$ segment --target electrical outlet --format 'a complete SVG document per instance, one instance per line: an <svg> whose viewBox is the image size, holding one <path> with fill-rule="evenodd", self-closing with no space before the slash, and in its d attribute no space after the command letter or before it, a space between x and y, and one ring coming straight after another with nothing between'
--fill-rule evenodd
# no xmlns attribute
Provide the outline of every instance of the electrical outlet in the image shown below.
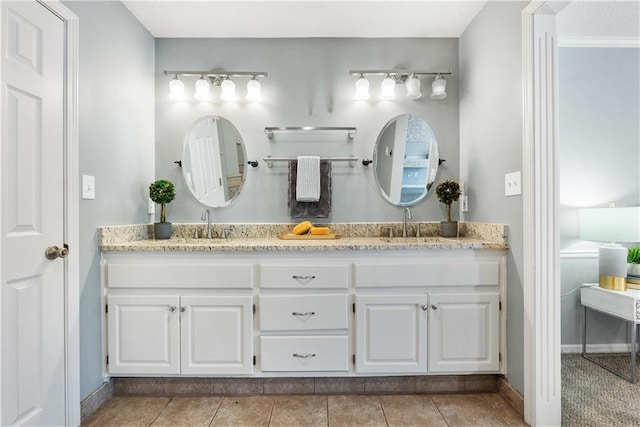
<svg viewBox="0 0 640 427"><path fill-rule="evenodd" d="M468 211L468 196L461 196L460 201L460 208L462 213L467 213Z"/></svg>
<svg viewBox="0 0 640 427"><path fill-rule="evenodd" d="M95 177L87 175L82 175L82 199L95 199Z"/></svg>
<svg viewBox="0 0 640 427"><path fill-rule="evenodd" d="M505 196L514 196L522 194L521 181L521 172L517 171L509 174L505 174Z"/></svg>
<svg viewBox="0 0 640 427"><path fill-rule="evenodd" d="M155 204L149 197L148 200L148 214L155 214Z"/></svg>

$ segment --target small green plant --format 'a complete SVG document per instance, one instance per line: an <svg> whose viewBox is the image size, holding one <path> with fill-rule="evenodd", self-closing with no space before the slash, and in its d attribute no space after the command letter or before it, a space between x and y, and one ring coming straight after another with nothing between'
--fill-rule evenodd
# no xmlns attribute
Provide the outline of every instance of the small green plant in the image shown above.
<svg viewBox="0 0 640 427"><path fill-rule="evenodd" d="M459 199L461 194L461 190L459 184L455 181L448 179L438 184L436 188L436 194L440 202L446 205L447 221L451 221L451 204Z"/></svg>
<svg viewBox="0 0 640 427"><path fill-rule="evenodd" d="M640 264L640 247L632 247L628 249L627 262L629 263L636 264Z"/></svg>
<svg viewBox="0 0 640 427"><path fill-rule="evenodd" d="M161 209L160 222L166 222L166 211L165 206L169 203L174 200L175 196L175 190L174 185L170 181L164 180L157 180L150 185L149 190L149 195L152 201L156 203L161 204Z"/></svg>

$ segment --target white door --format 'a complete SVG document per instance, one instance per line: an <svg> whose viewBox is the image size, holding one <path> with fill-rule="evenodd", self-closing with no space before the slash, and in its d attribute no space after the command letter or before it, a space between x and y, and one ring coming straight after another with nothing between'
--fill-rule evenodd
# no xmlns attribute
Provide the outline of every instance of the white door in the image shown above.
<svg viewBox="0 0 640 427"><path fill-rule="evenodd" d="M429 294L429 372L497 372L499 368L499 293L484 293L482 294Z"/></svg>
<svg viewBox="0 0 640 427"><path fill-rule="evenodd" d="M133 374L180 374L180 327L179 296L135 295L108 295L108 370L110 375Z"/></svg>
<svg viewBox="0 0 640 427"><path fill-rule="evenodd" d="M182 332L182 374L248 374L253 372L252 355L253 357L252 296L191 296L181 298L182 322L181 326Z"/></svg>
<svg viewBox="0 0 640 427"><path fill-rule="evenodd" d="M1 244L2 250L1 315L1 425L65 425L65 415L65 259L45 259L45 250L49 245L63 246L64 230L63 156L64 150L64 61L65 31L63 21L36 2L1 2L2 78L1 96L2 100L2 207Z"/></svg>
<svg viewBox="0 0 640 427"><path fill-rule="evenodd" d="M427 313L424 309L427 303L427 294L410 294L406 295L374 295L356 296L356 373L427 373Z"/></svg>

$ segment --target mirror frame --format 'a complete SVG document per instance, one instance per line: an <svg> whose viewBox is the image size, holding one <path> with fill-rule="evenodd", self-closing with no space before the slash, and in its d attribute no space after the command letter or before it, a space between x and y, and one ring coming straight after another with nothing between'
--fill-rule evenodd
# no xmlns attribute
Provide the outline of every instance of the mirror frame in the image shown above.
<svg viewBox="0 0 640 427"><path fill-rule="evenodd" d="M238 196L241 192L245 184L247 171L247 155L245 143L237 127L228 118L218 115L210 114L199 117L191 123L187 131L183 140L182 153L181 157L182 165L182 175L185 185L194 199L206 207L219 208L229 206ZM226 121L235 130L235 134L239 137L239 145L237 139L235 143L241 147L242 161L238 163L242 168L242 172L240 175L240 183L237 190L234 195L227 200L225 196L225 202L220 204L208 203L202 200L196 195L188 181L187 175L188 172L184 164L190 164L185 159L192 132L197 128L199 122L205 119L209 119L212 118L216 121Z"/></svg>
<svg viewBox="0 0 640 427"><path fill-rule="evenodd" d="M434 132L430 125L424 118L412 113L404 113L395 116L388 121L379 132L376 142L374 146L372 160L373 172L379 192L387 202L395 206L406 207L415 205L426 198L430 194L431 187L428 187L428 177L432 175L434 178L431 183L435 182L439 166L439 151L438 142ZM384 134L391 126L395 125L400 118L411 115L418 118L425 122L429 128L432 134L436 152L435 159L430 157L427 169L427 183L425 183L425 191L418 197L408 202L396 202L392 200L390 195L385 191L378 175L379 152L380 142ZM430 172L435 169L435 173Z"/></svg>

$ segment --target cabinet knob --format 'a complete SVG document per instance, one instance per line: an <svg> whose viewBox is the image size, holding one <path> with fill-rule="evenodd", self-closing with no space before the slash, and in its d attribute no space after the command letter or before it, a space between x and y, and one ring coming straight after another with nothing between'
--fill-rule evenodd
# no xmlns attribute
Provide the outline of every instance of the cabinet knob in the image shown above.
<svg viewBox="0 0 640 427"><path fill-rule="evenodd" d="M419 305L419 306L423 311L427 311L429 307L427 306L429 305L426 305L422 304L424 305Z"/></svg>
<svg viewBox="0 0 640 427"><path fill-rule="evenodd" d="M182 306L180 308L180 312L184 312L186 311L186 307Z"/></svg>
<svg viewBox="0 0 640 427"><path fill-rule="evenodd" d="M304 316L310 316L315 315L315 312L292 312L292 315L295 316L299 316L303 317Z"/></svg>
<svg viewBox="0 0 640 427"><path fill-rule="evenodd" d="M433 310L437 310L439 307L440 306L434 305L432 303L431 308Z"/></svg>
<svg viewBox="0 0 640 427"><path fill-rule="evenodd" d="M175 311L177 307L175 306L169 306L169 310L170 312L174 312Z"/></svg>
<svg viewBox="0 0 640 427"><path fill-rule="evenodd" d="M302 354L294 353L293 352L292 356L298 358L309 358L314 357L317 355L313 353Z"/></svg>

